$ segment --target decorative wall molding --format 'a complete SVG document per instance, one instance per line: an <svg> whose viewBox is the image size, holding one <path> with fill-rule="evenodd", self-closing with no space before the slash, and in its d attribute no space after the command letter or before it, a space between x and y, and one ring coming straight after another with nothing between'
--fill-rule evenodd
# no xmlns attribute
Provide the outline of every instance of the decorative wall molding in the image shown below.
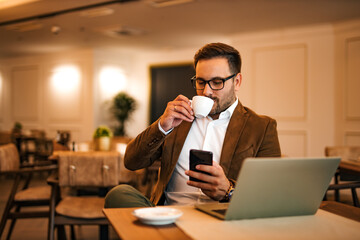
<svg viewBox="0 0 360 240"><path fill-rule="evenodd" d="M308 135L307 131L303 130L278 130L278 132L280 143L281 151L283 156L294 157L303 157L307 156L308 152Z"/></svg>
<svg viewBox="0 0 360 240"><path fill-rule="evenodd" d="M344 145L355 145L359 146L360 144L360 131L346 131L344 134Z"/></svg>
<svg viewBox="0 0 360 240"><path fill-rule="evenodd" d="M271 47L256 48L253 52L253 82L252 95L254 106L257 111L273 117L278 120L291 121L305 121L307 118L308 80L308 46L304 43L295 44L279 45ZM263 100L268 98L268 102Z"/></svg>
<svg viewBox="0 0 360 240"><path fill-rule="evenodd" d="M64 63L59 63L51 65L47 70L47 72L44 82L45 89L45 93L46 105L45 103L46 118L49 124L60 123L73 123L75 122L80 123L83 117L84 101L84 95L85 75L83 66L78 62L68 62ZM79 83L78 87L71 92L64 92L54 91L54 88L52 86L52 74L55 68L63 65L68 65L75 66L78 68L80 75Z"/></svg>
<svg viewBox="0 0 360 240"><path fill-rule="evenodd" d="M6 85L5 80L6 79L4 75L4 71L1 67L0 69L0 123L3 123L4 119L4 117L3 117L5 113L4 105L5 99L5 89Z"/></svg>
<svg viewBox="0 0 360 240"><path fill-rule="evenodd" d="M349 121L360 121L360 92L359 94L360 88L360 36L358 37L347 38L345 41L345 87L344 85L345 91L344 97L345 107L345 119Z"/></svg>
<svg viewBox="0 0 360 240"><path fill-rule="evenodd" d="M11 69L11 100L12 119L16 121L23 121L34 122L39 121L40 101L39 102L40 84L40 74L38 65L29 65L25 66L16 66Z"/></svg>

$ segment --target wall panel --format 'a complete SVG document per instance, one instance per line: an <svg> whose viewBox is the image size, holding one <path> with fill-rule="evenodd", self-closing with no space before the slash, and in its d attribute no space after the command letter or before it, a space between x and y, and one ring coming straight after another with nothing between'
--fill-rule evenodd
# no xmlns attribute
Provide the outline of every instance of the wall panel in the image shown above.
<svg viewBox="0 0 360 240"><path fill-rule="evenodd" d="M360 120L360 37L356 37L358 38L353 38L347 39L345 47L346 47L345 53L346 55L346 67L345 98L345 102L346 106L345 111L347 121L348 120Z"/></svg>
<svg viewBox="0 0 360 240"><path fill-rule="evenodd" d="M254 105L258 112L272 116L279 120L293 120L302 121L306 119L307 107L307 49L305 45L299 44L295 45L287 45L255 49L254 54L254 74L253 99Z"/></svg>
<svg viewBox="0 0 360 240"><path fill-rule="evenodd" d="M40 106L39 97L39 67L34 65L32 66L13 67L11 76L12 96L12 105L11 107L13 120L18 121L39 121L39 110Z"/></svg>
<svg viewBox="0 0 360 240"><path fill-rule="evenodd" d="M286 130L279 130L278 132L281 149L282 154L283 156L294 157L300 157L307 156L307 135L306 131Z"/></svg>
<svg viewBox="0 0 360 240"><path fill-rule="evenodd" d="M46 80L45 88L47 118L48 118L49 123L68 122L76 122L82 120L82 114L84 94L83 80L83 71L79 68L77 68L79 71L79 78L76 83L72 82L73 81L68 82L69 79L63 78L64 83L60 87L55 85L53 77L55 73L54 66L50 71ZM74 64L74 66L78 67L80 64ZM68 86L72 84L75 86Z"/></svg>
<svg viewBox="0 0 360 240"><path fill-rule="evenodd" d="M350 131L345 133L345 145L354 146L360 146L360 132L354 131Z"/></svg>
<svg viewBox="0 0 360 240"><path fill-rule="evenodd" d="M336 55L335 59L337 68L335 69L336 79L336 90L335 95L336 103L335 108L336 106L336 126L335 126L337 137L335 142L339 145L360 145L360 95L359 93L360 87L360 21L359 21L347 24L339 24L335 25L336 38L335 39Z"/></svg>
<svg viewBox="0 0 360 240"><path fill-rule="evenodd" d="M3 77L4 73L3 75L3 71L0 67L0 122L1 124L4 120L4 117L3 117L5 113L4 108L4 104L5 98L4 93L5 95L4 87L5 83L3 82L5 82L5 78Z"/></svg>

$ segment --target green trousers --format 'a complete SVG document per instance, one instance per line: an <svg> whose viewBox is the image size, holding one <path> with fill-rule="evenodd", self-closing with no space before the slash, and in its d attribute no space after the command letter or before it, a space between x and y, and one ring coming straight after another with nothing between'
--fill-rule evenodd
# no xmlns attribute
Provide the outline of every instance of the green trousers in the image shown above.
<svg viewBox="0 0 360 240"><path fill-rule="evenodd" d="M110 190L107 194L105 198L105 203L104 207L107 208L119 208L140 207L153 207L155 206L150 200L137 190L131 186L129 185L123 184L115 187Z"/></svg>

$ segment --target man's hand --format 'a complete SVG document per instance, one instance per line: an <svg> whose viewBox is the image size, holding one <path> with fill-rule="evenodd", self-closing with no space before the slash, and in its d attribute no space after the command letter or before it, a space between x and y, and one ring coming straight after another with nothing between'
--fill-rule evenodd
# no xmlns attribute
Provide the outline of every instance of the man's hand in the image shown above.
<svg viewBox="0 0 360 240"><path fill-rule="evenodd" d="M218 201L223 199L230 185L229 181L226 176L221 166L217 162L213 161L213 166L201 165L197 165L196 169L199 170L210 173L211 176L206 174L193 171L189 170L184 173L187 175L196 178L205 182L206 183L190 181L187 181L187 184L191 186L200 188L205 194L214 200Z"/></svg>
<svg viewBox="0 0 360 240"><path fill-rule="evenodd" d="M186 121L191 122L194 120L194 115L191 106L190 100L186 97L182 95L178 95L174 101L168 102L167 106L163 114L160 119L160 125L164 131L168 131L172 128L177 127L182 121Z"/></svg>

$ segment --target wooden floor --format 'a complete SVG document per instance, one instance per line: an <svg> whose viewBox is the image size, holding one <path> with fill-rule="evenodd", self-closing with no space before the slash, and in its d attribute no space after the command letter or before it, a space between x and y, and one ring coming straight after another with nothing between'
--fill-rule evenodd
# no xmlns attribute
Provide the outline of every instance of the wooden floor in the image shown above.
<svg viewBox="0 0 360 240"><path fill-rule="evenodd" d="M19 219L16 224L11 238L13 240L22 240L26 239L37 240L42 240L47 239L47 235L48 219ZM98 226L75 226L76 236L78 240L98 240ZM13 180L2 177L0 179L0 215L1 217L8 197L11 186ZM344 190L341 195L342 199L341 198L342 202L352 205L350 191ZM44 180L45 176L38 176L32 183L32 185L39 185L46 184L46 181ZM109 237L111 239L119 239L113 229L110 226ZM5 239L9 225L9 221L1 238L1 240ZM328 200L333 200L333 194L329 192L328 196ZM146 192L145 185L143 188L142 192ZM360 196L360 189L358 189L358 196Z"/></svg>

